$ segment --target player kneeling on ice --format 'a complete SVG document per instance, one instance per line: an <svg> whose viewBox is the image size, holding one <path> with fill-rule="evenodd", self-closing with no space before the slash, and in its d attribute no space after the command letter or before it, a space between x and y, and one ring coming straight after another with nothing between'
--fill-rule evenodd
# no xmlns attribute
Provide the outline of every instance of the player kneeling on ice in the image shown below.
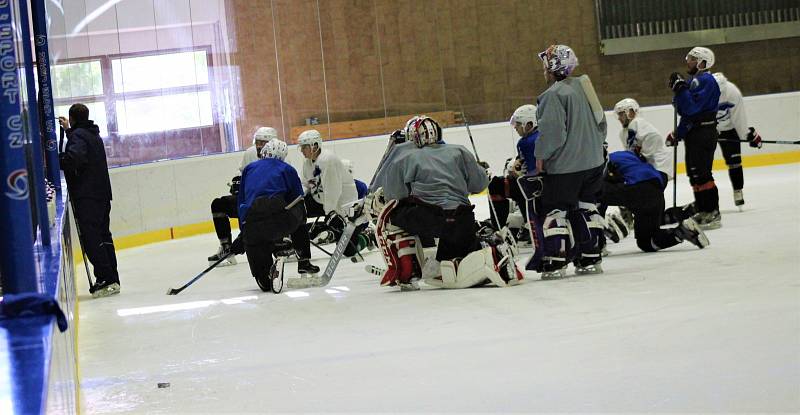
<svg viewBox="0 0 800 415"><path fill-rule="evenodd" d="M709 245L709 241L697 223L690 218L684 220L675 228L661 229L665 203L663 189L665 178L663 172L657 170L641 156L631 151L619 151L610 154L600 200L609 205L623 206L631 210L635 217L634 230L637 246L645 252L653 252L673 246L685 241L689 241L701 249Z"/></svg>
<svg viewBox="0 0 800 415"><path fill-rule="evenodd" d="M273 281L278 277L282 283L282 257L274 264L273 257L276 243L290 234L298 260L298 272L302 274L316 274L320 269L310 263L310 244L307 231L303 225L306 219L303 203L297 199L302 199L303 194L301 181L295 169L283 161L287 154L288 148L285 143L277 139L273 139L260 150L261 159L248 165L242 173L241 185L238 197L239 215L244 236L244 247L252 274L262 291L280 291L282 286L273 288ZM242 249L234 245L234 250Z"/></svg>
<svg viewBox="0 0 800 415"><path fill-rule="evenodd" d="M442 131L438 123L429 117L422 116L407 126L406 137L420 149L395 159L385 178L383 195L388 202L379 215L377 229L378 240L387 266L380 285L388 286L399 285L402 291L419 289L418 281L421 277L430 285L447 288L465 288L491 282L499 286L505 286L522 278L515 265L512 250L502 237L493 233L488 242L490 246L482 247L475 231L474 207L469 202L468 196L486 189L489 180L483 168L478 165L474 156L463 146L440 143ZM438 245L435 262L426 265L423 275L423 256L419 237L439 238Z"/></svg>

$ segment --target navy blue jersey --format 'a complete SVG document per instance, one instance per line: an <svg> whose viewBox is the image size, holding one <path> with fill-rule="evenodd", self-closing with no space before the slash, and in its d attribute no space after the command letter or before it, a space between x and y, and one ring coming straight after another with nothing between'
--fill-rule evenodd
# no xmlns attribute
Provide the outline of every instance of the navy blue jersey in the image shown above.
<svg viewBox="0 0 800 415"><path fill-rule="evenodd" d="M534 155L535 145L540 135L538 129L535 128L531 133L521 138L517 143L518 156L522 159L525 164L525 170L527 175L532 175L536 174L536 160Z"/></svg>
<svg viewBox="0 0 800 415"><path fill-rule="evenodd" d="M662 186L664 185L662 173L658 172L652 165L641 159L634 152L625 150L627 151L619 151L609 154L609 164L614 164L608 168L614 170L621 175L624 181L625 185L631 185L656 178Z"/></svg>
<svg viewBox="0 0 800 415"><path fill-rule="evenodd" d="M688 78L689 89L685 88L676 93L674 97L674 101L678 113L681 117L676 133L676 137L685 138L692 125L692 119L705 114L713 114L713 117L704 121L714 121L718 108L720 96L721 95L719 86L713 75L707 72L700 72L693 78Z"/></svg>
<svg viewBox="0 0 800 415"><path fill-rule="evenodd" d="M358 199L362 199L367 195L368 191L368 185L363 182L357 179L354 179L358 197Z"/></svg>
<svg viewBox="0 0 800 415"><path fill-rule="evenodd" d="M297 172L292 166L280 160L272 158L266 158L249 163L242 172L240 190L237 197L239 218L243 222L251 205L255 199L262 196L271 197L281 194L286 202L290 203L303 194L302 184Z"/></svg>

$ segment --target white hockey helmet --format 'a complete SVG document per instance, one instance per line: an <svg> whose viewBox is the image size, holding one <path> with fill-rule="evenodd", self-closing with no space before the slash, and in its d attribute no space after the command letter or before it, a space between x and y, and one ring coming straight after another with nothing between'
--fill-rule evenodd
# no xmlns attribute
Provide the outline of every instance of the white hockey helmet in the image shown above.
<svg viewBox="0 0 800 415"><path fill-rule="evenodd" d="M633 109L633 112L638 114L640 106L639 106L638 102L631 98L626 98L621 100L615 104L614 109L615 114L619 114L619 113L623 112L627 115L628 111Z"/></svg>
<svg viewBox="0 0 800 415"><path fill-rule="evenodd" d="M268 142L274 139L278 138L277 132L274 128L270 127L258 127L253 135L253 145L255 145L257 141L264 142Z"/></svg>
<svg viewBox="0 0 800 415"><path fill-rule="evenodd" d="M524 126L526 126L528 122L532 122L534 128L538 125L536 117L536 113L537 107L531 104L526 104L517 108L514 112L510 119L510 124L513 126L518 122Z"/></svg>
<svg viewBox="0 0 800 415"><path fill-rule="evenodd" d="M413 141L418 148L421 148L427 145L434 144L441 140L442 132L440 125L433 119L425 115L420 115L414 120L409 122L406 129L406 135L407 141Z"/></svg>
<svg viewBox="0 0 800 415"><path fill-rule="evenodd" d="M308 145L313 147L316 144L318 148L320 147L322 142L322 138L319 132L314 129L310 129L312 130L307 130L302 132L299 136L297 142L299 146Z"/></svg>
<svg viewBox="0 0 800 415"><path fill-rule="evenodd" d="M539 59L542 60L545 69L549 72L560 77L565 77L571 74L576 67L578 66L579 62L577 57L573 50L568 46L564 45L552 45L538 54Z"/></svg>
<svg viewBox="0 0 800 415"><path fill-rule="evenodd" d="M277 159L283 161L288 153L288 147L286 143L278 139L273 139L266 143L263 147L260 152L260 158L272 158Z"/></svg>
<svg viewBox="0 0 800 415"><path fill-rule="evenodd" d="M707 70L711 68L714 64L715 60L715 56L712 50L708 48L702 47L693 47L688 53L686 57L687 61L691 57L697 58L698 64L704 61L706 62L704 68L697 68L703 70Z"/></svg>
<svg viewBox="0 0 800 415"><path fill-rule="evenodd" d="M342 159L341 161L345 168L351 175L353 171L353 162L348 159Z"/></svg>

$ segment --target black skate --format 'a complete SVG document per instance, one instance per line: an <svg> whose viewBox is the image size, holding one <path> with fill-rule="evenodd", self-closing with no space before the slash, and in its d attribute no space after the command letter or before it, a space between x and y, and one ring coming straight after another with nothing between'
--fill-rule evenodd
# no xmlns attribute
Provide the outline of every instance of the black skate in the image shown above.
<svg viewBox="0 0 800 415"><path fill-rule="evenodd" d="M687 219L681 223L678 227L675 228L675 234L683 240L688 241L695 245L699 248L702 249L709 245L710 243L703 231L695 221L691 219Z"/></svg>
<svg viewBox="0 0 800 415"><path fill-rule="evenodd" d="M119 283L113 282L97 281L90 287L89 291L93 298L97 298L111 296L120 293L120 287Z"/></svg>
<svg viewBox="0 0 800 415"><path fill-rule="evenodd" d="M719 210L715 210L711 212L699 212L692 216L692 220L697 223L700 229L705 230L711 230L720 228L722 226L721 221L721 216Z"/></svg>
<svg viewBox="0 0 800 415"><path fill-rule="evenodd" d="M289 288L298 289L321 286L322 279L317 274L320 270L320 268L312 264L309 259L302 259L298 261L298 272L301 276L298 278L290 278L286 281Z"/></svg>
<svg viewBox="0 0 800 415"><path fill-rule="evenodd" d="M298 261L298 267L297 269L299 274L303 275L304 274L316 274L320 272L320 268L312 264L309 259L303 259Z"/></svg>
<svg viewBox="0 0 800 415"><path fill-rule="evenodd" d="M733 195L735 206L737 206L740 211L744 210L743 209L743 206L745 203L743 196L743 189L733 190Z"/></svg>

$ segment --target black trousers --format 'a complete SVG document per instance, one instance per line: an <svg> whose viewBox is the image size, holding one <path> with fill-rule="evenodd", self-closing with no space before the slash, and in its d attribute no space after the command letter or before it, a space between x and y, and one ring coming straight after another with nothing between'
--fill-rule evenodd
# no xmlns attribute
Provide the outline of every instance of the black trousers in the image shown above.
<svg viewBox="0 0 800 415"><path fill-rule="evenodd" d="M519 208L522 214L523 218L527 218L527 203L517 183L516 178L501 176L491 178L488 188L491 202L494 209L489 211L492 218L492 224L499 224L499 228L506 225L510 210L510 203L508 199L513 200ZM497 218L494 217L496 211Z"/></svg>
<svg viewBox="0 0 800 415"><path fill-rule="evenodd" d="M708 125L698 125L691 128L685 139L685 161L690 182L694 189L695 203L698 211L707 212L718 210L719 206L718 190L715 185L712 170L713 161L717 143L717 132L715 122Z"/></svg>
<svg viewBox="0 0 800 415"><path fill-rule="evenodd" d="M552 210L557 209L569 212L578 209L578 202L597 203L602 188L604 165L588 170L564 174L543 174L543 188L541 196L537 199L536 212L539 217L544 218Z"/></svg>
<svg viewBox="0 0 800 415"><path fill-rule="evenodd" d="M445 210L433 205L421 203L412 199L404 199L390 214L390 222L411 234L417 235L422 239L428 239L439 238L436 257L438 261L462 258L471 252L480 249L480 244L477 238L477 232L474 214L474 206L468 205L461 206L453 210Z"/></svg>
<svg viewBox="0 0 800 415"><path fill-rule="evenodd" d="M254 277L258 275L266 275L269 271L273 263L273 253L275 249L276 240L254 240L254 238L247 239L246 224L244 233L245 237L245 251L250 269L251 273ZM297 254L299 259L310 259L310 244L308 234L305 227L300 225L290 235L293 247Z"/></svg>
<svg viewBox="0 0 800 415"><path fill-rule="evenodd" d="M309 193L304 199L307 216L308 218L325 217L326 213L322 205L315 200L313 198ZM359 237L368 224L357 226L351 237L347 247L344 252L345 256L350 257L355 255L359 252L358 245ZM333 220L330 224L330 230L335 234L337 241L343 233L346 223L341 220ZM310 223L306 228L307 236L310 229Z"/></svg>
<svg viewBox="0 0 800 415"><path fill-rule="evenodd" d="M120 283L117 268L117 262L113 240L110 230L110 220L111 202L107 200L81 198L74 200L75 211L74 213L77 223L82 245L89 260L93 266L97 283Z"/></svg>
<svg viewBox="0 0 800 415"><path fill-rule="evenodd" d="M719 139L736 140L738 141L718 141L719 145L728 168L728 173L734 190L742 190L744 184L742 163L741 154L741 145L740 138L735 130L727 130L719 133Z"/></svg>
<svg viewBox="0 0 800 415"><path fill-rule="evenodd" d="M211 209L214 226L218 238L222 241L231 241L231 228L229 218L238 218L237 195L225 195L213 200L211 204Z"/></svg>
<svg viewBox="0 0 800 415"><path fill-rule="evenodd" d="M665 203L662 185L658 180L654 179L630 185L619 183L603 182L601 200L604 204L625 207L631 210L634 216L634 232L637 245L640 249L646 252L652 252L679 244L680 240L673 235L674 231L660 228L663 217Z"/></svg>

